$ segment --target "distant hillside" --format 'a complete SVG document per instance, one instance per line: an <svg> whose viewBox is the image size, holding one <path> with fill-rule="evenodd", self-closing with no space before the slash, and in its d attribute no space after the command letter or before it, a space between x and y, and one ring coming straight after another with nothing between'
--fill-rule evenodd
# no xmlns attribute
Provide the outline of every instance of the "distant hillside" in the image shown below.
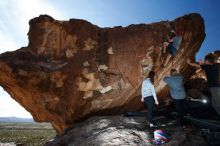
<svg viewBox="0 0 220 146"><path fill-rule="evenodd" d="M0 117L0 122L33 122L35 121L31 118L24 118L10 117Z"/></svg>

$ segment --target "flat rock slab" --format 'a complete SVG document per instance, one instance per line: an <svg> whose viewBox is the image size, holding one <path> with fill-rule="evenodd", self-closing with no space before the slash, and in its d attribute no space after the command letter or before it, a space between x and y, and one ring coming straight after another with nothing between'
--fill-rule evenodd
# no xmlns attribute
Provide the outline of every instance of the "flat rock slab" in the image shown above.
<svg viewBox="0 0 220 146"><path fill-rule="evenodd" d="M130 146L128 145L137 146L135 145L147 146L154 145L148 140L153 138L153 130L149 129L146 123L146 117L134 117L110 116L107 117L93 117L81 123L76 124L65 132L59 136L56 137L54 141L46 143L45 146L66 145L89 146L114 146L123 145ZM179 145L184 146L196 146L200 145L204 146L208 145L206 141L199 135L198 131L195 127L189 126L184 129L181 127L173 125L168 125L161 128L171 140L163 146L175 146ZM173 120L161 118L157 118L157 121L164 123L168 123Z"/></svg>

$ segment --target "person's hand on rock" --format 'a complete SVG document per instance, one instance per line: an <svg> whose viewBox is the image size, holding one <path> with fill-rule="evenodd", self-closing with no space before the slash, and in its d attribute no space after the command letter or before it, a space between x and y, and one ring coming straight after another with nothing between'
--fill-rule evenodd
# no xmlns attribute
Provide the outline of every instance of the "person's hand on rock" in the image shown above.
<svg viewBox="0 0 220 146"><path fill-rule="evenodd" d="M204 63L202 59L201 59L197 62L201 65Z"/></svg>
<svg viewBox="0 0 220 146"><path fill-rule="evenodd" d="M187 63L190 64L191 63L190 59L187 59Z"/></svg>

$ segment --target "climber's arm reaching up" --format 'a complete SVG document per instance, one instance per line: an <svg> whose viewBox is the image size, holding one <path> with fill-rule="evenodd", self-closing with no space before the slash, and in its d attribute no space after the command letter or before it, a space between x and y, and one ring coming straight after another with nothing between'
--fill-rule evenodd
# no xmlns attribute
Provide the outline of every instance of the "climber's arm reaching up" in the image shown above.
<svg viewBox="0 0 220 146"><path fill-rule="evenodd" d="M189 61L191 60L187 59L187 63L191 66L198 68L198 69L201 68L200 64L197 64Z"/></svg>

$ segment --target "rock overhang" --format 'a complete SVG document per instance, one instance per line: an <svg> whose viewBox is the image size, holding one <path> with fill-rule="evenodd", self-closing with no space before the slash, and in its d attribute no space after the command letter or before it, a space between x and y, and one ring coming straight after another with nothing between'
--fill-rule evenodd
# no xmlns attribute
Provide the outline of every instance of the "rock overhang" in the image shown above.
<svg viewBox="0 0 220 146"><path fill-rule="evenodd" d="M13 52L4 53L0 55L0 85L18 102L33 115L34 119L39 122L51 122L54 128L59 132L70 126L76 122L97 114L105 115L120 114L127 110L132 111L138 110L142 108L139 98L141 85L143 77L147 75L150 70L154 70L157 74L155 85L160 101L165 101L168 96L168 91L165 85L162 81L163 77L173 68L177 68L185 77L189 77L195 72L186 64L186 59L194 59L195 55L198 51L205 37L205 27L203 18L198 14L189 14L170 21L162 21L157 23L147 24L138 24L125 27L101 28L84 20L72 19L68 21L58 21L47 15L42 15L29 21L30 27L28 35L29 39L29 45ZM165 37L169 34L171 27L177 31L182 32L182 40L180 48L175 58L170 60L169 64L165 68L162 66L166 59L167 54L162 51L163 42Z"/></svg>

